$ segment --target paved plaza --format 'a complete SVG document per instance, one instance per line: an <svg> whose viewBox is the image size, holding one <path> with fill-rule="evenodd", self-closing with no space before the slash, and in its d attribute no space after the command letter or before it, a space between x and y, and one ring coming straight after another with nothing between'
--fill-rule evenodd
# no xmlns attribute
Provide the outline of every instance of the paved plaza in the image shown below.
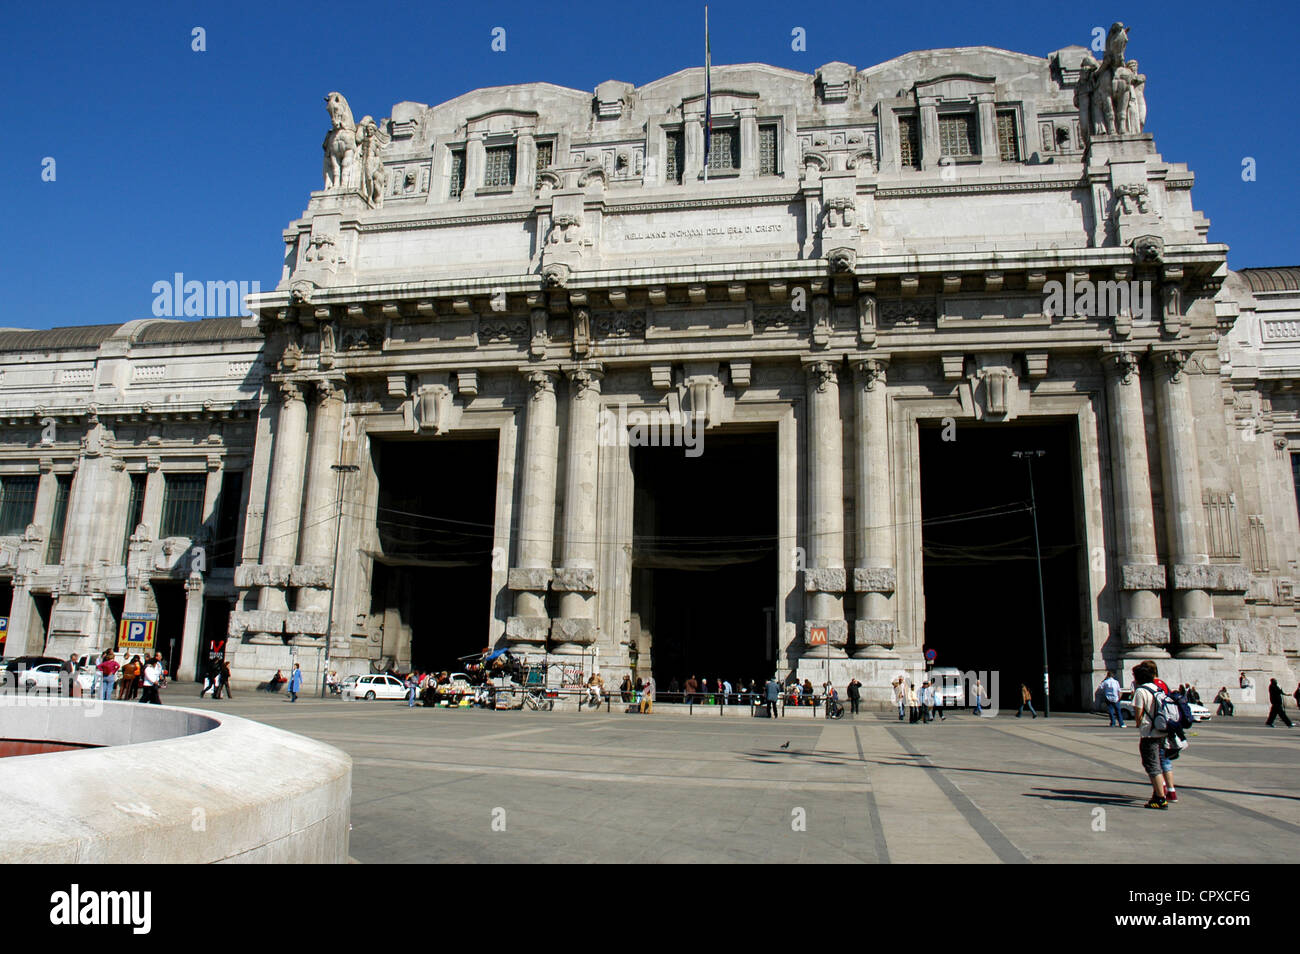
<svg viewBox="0 0 1300 954"><path fill-rule="evenodd" d="M1166 813L1142 808L1148 789L1138 767L1135 730L1110 730L1104 718L1074 714L1044 719L950 715L945 723L912 726L872 713L843 721L628 715L621 713L409 709L402 703L302 699L296 704L260 693L214 703L172 686L164 702L227 711L334 744L354 758L351 856L360 863L421 862L1112 862L1153 856L1180 863L1293 862L1300 826L1300 797L1293 782L1300 759L1300 729L1265 728L1261 717L1216 720L1200 726L1175 771L1181 800Z"/></svg>

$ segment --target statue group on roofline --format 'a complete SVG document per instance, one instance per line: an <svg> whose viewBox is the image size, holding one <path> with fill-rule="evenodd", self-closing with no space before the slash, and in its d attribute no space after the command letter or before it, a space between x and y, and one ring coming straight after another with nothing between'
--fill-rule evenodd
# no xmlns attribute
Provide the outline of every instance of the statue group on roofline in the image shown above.
<svg viewBox="0 0 1300 954"><path fill-rule="evenodd" d="M359 124L355 123L348 101L339 92L330 92L325 100L332 123L323 143L324 159L323 170L325 191L358 191L372 208L382 207L388 178L380 157L382 148L390 141L371 116L365 116Z"/></svg>
<svg viewBox="0 0 1300 954"><path fill-rule="evenodd" d="M1100 64L1089 54L1080 64L1080 74L1075 91L1075 103L1079 110L1080 124L1086 142L1091 142L1093 135L1139 134L1144 130L1146 120L1145 75L1139 72L1137 60L1124 60L1130 30L1123 23L1115 22L1108 32L1104 57Z"/></svg>

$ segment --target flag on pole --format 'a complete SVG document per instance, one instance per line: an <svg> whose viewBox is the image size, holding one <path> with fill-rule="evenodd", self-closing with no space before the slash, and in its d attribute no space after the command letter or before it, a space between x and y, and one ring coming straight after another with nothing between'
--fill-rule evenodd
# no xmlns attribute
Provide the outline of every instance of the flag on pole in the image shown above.
<svg viewBox="0 0 1300 954"><path fill-rule="evenodd" d="M703 163L705 180L707 181L708 175L712 128L711 95L711 55L709 42L708 19L708 8L706 4L705 9L706 72L704 148L704 154Z"/></svg>

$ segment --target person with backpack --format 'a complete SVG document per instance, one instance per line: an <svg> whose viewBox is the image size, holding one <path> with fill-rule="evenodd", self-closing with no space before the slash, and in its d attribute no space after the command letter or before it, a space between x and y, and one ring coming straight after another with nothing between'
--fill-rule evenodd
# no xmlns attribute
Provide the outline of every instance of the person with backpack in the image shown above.
<svg viewBox="0 0 1300 954"><path fill-rule="evenodd" d="M1285 696L1278 683L1276 678L1272 678L1268 689L1270 705L1270 709L1266 723L1267 727L1274 727L1275 719L1280 717L1287 727L1295 727L1285 711L1284 700Z"/></svg>
<svg viewBox="0 0 1300 954"><path fill-rule="evenodd" d="M1171 698L1166 685L1159 679L1157 665L1152 660L1145 660L1133 668L1135 686L1134 699L1134 711L1139 730L1139 750L1142 764L1152 784L1153 794L1144 807L1151 809L1167 810L1171 801L1177 801L1177 794L1173 783L1172 762L1186 745L1182 722L1191 715L1185 699Z"/></svg>
<svg viewBox="0 0 1300 954"><path fill-rule="evenodd" d="M1022 702L1015 717L1019 718L1027 707L1034 719L1038 716L1032 704L1032 694L1025 683L1021 683L1020 691L1021 691Z"/></svg>
<svg viewBox="0 0 1300 954"><path fill-rule="evenodd" d="M1122 711L1119 705L1121 688L1112 671L1107 671L1106 677L1100 685L1110 719L1109 726L1116 727L1125 728Z"/></svg>

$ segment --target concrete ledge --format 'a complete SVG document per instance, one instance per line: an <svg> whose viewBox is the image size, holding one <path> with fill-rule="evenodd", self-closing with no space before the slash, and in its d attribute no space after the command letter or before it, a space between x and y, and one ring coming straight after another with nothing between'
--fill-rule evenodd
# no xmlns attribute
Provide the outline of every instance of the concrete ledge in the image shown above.
<svg viewBox="0 0 1300 954"><path fill-rule="evenodd" d="M104 748L7 758L0 765L0 799L7 823L0 830L0 863L207 863L217 862L346 863L348 852L352 762L345 753L312 740L240 718L166 706L9 696L0 700L0 737L50 740L108 746Z"/></svg>

